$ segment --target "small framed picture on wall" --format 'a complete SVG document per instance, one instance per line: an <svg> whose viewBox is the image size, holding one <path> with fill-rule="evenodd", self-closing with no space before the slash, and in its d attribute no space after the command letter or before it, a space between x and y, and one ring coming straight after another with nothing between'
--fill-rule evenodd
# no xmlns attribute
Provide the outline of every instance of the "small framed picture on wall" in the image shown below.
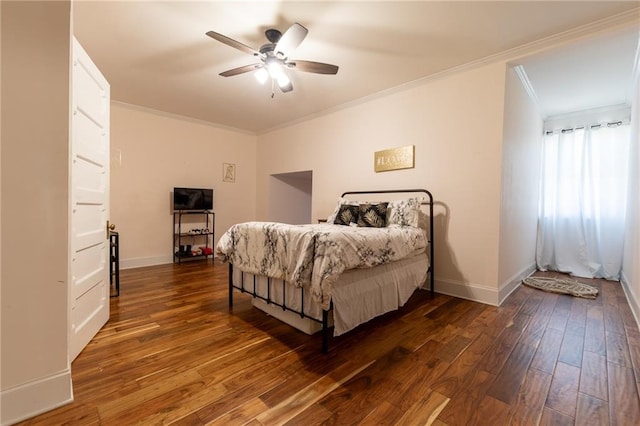
<svg viewBox="0 0 640 426"><path fill-rule="evenodd" d="M236 170L236 165L231 163L223 163L223 182L228 182L233 183L235 182Z"/></svg>

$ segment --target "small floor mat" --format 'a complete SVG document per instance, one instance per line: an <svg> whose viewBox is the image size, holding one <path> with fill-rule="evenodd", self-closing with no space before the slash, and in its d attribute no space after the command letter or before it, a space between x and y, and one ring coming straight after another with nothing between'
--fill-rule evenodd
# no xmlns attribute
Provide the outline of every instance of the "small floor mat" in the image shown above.
<svg viewBox="0 0 640 426"><path fill-rule="evenodd" d="M538 277L528 277L523 280L524 284L534 288L553 293L568 294L573 296L591 299L595 299L599 293L598 289L592 286L575 281L566 279Z"/></svg>

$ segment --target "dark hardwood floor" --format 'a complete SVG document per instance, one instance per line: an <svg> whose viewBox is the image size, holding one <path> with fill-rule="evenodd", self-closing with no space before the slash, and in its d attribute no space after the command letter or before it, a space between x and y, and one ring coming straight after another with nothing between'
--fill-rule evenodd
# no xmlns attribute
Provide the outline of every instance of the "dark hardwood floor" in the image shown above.
<svg viewBox="0 0 640 426"><path fill-rule="evenodd" d="M522 286L499 308L442 295L431 298L427 291L418 291L402 309L379 318L331 341L328 355L320 354L320 335L308 336L252 308L248 296L236 294L233 312L229 312L227 294L227 265L188 261L180 265L167 265L121 271L121 297L111 299L111 319L72 364L75 402L22 423L26 425L225 424L276 425L354 424L449 425L640 425L640 334L619 283L600 280L580 280L597 286L601 293L595 301L557 295Z"/></svg>

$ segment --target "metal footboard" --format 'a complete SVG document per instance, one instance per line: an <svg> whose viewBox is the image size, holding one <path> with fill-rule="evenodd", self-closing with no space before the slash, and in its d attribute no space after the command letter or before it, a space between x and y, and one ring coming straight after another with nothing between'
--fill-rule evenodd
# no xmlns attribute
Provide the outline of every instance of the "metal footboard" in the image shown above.
<svg viewBox="0 0 640 426"><path fill-rule="evenodd" d="M299 288L292 291L300 290L301 294L300 310L295 309L286 305L287 285L285 280L264 277L267 281L267 296L257 293L257 276L252 274L253 280L248 286L245 286L245 272L240 269L240 285L235 285L233 277L234 270L233 264L229 261L229 307L232 308L233 304L233 290L235 289L248 294L270 305L276 306L280 308L284 311L292 312L299 315L302 319L306 318L322 325L322 353L328 353L329 323L329 314L332 309L332 302L328 310L322 310L322 319L320 320L305 313L304 305L305 293L305 288ZM282 303L272 299L272 286L282 284Z"/></svg>

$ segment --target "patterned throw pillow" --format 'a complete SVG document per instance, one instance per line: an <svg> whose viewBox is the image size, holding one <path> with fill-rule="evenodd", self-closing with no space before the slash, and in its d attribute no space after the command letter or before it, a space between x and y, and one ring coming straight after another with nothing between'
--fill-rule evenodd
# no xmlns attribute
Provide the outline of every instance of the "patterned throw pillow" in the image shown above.
<svg viewBox="0 0 640 426"><path fill-rule="evenodd" d="M388 203L384 202L385 203L371 204L359 204L358 219L357 223L359 227L374 227L378 228L386 226L387 218L387 211Z"/></svg>
<svg viewBox="0 0 640 426"><path fill-rule="evenodd" d="M332 224L335 222L336 217L338 214L342 205L349 204L358 206L358 202L351 201L345 198L341 197L337 200L337 203L335 208L333 212L329 215L327 219L327 223Z"/></svg>
<svg viewBox="0 0 640 426"><path fill-rule="evenodd" d="M349 225L352 223L357 223L358 221L359 206L357 205L344 204L341 205L333 223L339 225Z"/></svg>
<svg viewBox="0 0 640 426"><path fill-rule="evenodd" d="M396 225L399 226L406 226L419 227L419 215L421 202L420 198L415 197L403 200L389 202L388 222L388 226Z"/></svg>

